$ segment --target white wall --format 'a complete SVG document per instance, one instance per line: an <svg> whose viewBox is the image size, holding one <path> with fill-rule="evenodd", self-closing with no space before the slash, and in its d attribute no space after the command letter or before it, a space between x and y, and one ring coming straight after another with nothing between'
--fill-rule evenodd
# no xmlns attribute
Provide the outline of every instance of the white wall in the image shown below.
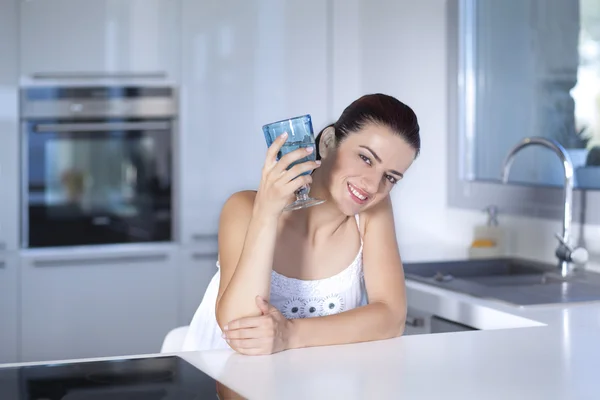
<svg viewBox="0 0 600 400"><path fill-rule="evenodd" d="M448 143L446 41L446 0L334 0L333 103L334 118L352 100L362 94L379 91L393 95L411 106L419 117L422 139L422 153L399 186L392 192L400 250L405 261L431 260L452 257L466 257L474 226L485 222L485 214L447 207L447 175ZM511 230L514 255L553 262L556 243L553 233L561 230L562 222L529 218L501 216L500 223ZM600 270L600 226L585 226L584 239L593 261L589 266ZM574 226L576 236L580 226Z"/></svg>

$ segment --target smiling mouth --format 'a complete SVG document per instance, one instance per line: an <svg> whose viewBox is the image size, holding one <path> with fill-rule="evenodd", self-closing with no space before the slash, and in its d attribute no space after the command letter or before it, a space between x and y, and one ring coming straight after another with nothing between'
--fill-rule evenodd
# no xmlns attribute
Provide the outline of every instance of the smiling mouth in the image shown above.
<svg viewBox="0 0 600 400"><path fill-rule="evenodd" d="M348 193L349 192L352 199L359 204L364 204L369 198L369 196L363 191L348 183L347 185L348 189Z"/></svg>

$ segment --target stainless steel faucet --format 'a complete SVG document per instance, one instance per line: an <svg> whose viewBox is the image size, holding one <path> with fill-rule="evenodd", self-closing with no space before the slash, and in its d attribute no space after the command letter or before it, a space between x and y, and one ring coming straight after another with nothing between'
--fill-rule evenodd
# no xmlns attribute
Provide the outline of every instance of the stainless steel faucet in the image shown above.
<svg viewBox="0 0 600 400"><path fill-rule="evenodd" d="M562 146L555 140L542 137L530 137L524 139L518 143L510 150L503 163L502 176L502 182L506 185L512 164L517 153L524 148L529 146L536 145L542 146L550 149L559 157L563 165L564 171L563 222L562 235L554 234L560 242L555 253L559 261L559 265L561 276L565 277L572 272L573 264L586 264L588 257L588 252L583 248L574 248L570 245L571 235L573 195L573 164L568 154Z"/></svg>

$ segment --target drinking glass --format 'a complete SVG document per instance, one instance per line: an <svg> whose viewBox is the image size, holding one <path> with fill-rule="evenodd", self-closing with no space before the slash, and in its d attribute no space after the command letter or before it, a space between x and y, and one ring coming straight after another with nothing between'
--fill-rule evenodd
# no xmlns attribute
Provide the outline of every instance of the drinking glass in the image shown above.
<svg viewBox="0 0 600 400"><path fill-rule="evenodd" d="M289 169L295 165L303 162L316 160L316 150L315 141L311 117L310 115L304 115L264 125L263 130L268 147L270 147L277 137L286 132L288 133L288 138L277 155L277 161L286 154L300 148L312 147L314 149L312 153L301 159L292 163L288 168ZM284 211L298 210L316 205L321 204L326 201L309 197L310 185L304 185L295 192L296 200L284 208ZM300 175L310 174L313 171L308 171Z"/></svg>

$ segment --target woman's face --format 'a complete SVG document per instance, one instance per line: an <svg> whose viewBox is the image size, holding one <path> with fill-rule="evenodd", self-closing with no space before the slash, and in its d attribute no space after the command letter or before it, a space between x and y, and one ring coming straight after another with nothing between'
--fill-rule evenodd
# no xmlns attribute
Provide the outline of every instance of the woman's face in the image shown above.
<svg viewBox="0 0 600 400"><path fill-rule="evenodd" d="M388 127L377 124L368 124L358 132L350 133L337 147L328 145L323 162L329 171L328 185L331 197L345 215L353 215L372 207L381 201L401 179L414 160L416 152L402 137L392 132Z"/></svg>

